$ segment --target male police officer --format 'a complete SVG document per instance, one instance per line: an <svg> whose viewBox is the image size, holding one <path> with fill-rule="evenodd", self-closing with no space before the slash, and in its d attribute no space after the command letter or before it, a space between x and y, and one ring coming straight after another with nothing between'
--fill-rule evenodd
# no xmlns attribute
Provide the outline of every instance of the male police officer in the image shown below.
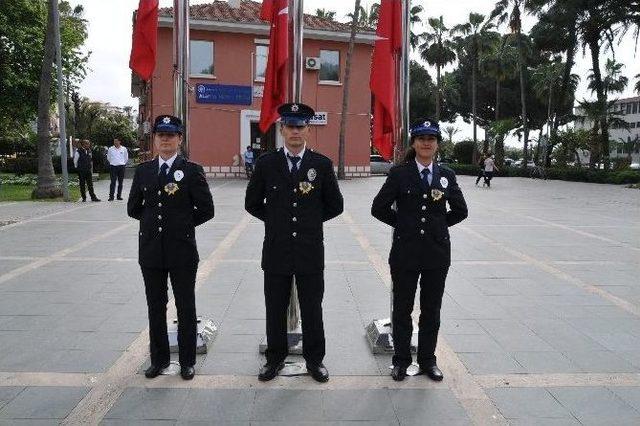
<svg viewBox="0 0 640 426"><path fill-rule="evenodd" d="M313 109L303 104L284 104L278 109L282 122L280 131L284 139L284 147L275 152L267 153L259 158L246 191L245 210L265 223L265 236L263 245L262 262L266 311L266 329L267 339L266 364L260 371L258 378L264 382L273 379L283 367L288 351L286 311L289 303L293 275L296 283L300 304L303 338L303 353L308 371L316 381L325 382L330 378L328 372L322 363L325 353L325 342L322 315L322 302L324 290L324 263L323 222L338 216L343 210L343 200L330 159L307 148L306 141L310 131L308 124L314 113Z"/></svg>
<svg viewBox="0 0 640 426"><path fill-rule="evenodd" d="M179 361L181 366L181 376L186 380L192 379L194 374L197 328L194 291L199 258L195 238L195 227L214 217L214 204L202 167L178 155L183 130L181 119L168 115L162 115L156 118L154 126L154 146L159 155L156 159L140 164L136 169L128 201L128 215L140 221L139 246L139 261L144 279L148 308L150 331L150 347L151 365L145 372L146 377L155 378L169 365L170 359L166 316L167 298L167 278L170 277L178 316Z"/></svg>
<svg viewBox="0 0 640 426"><path fill-rule="evenodd" d="M440 381L443 376L436 363L435 351L440 321L440 311L445 282L450 264L450 241L448 228L467 218L467 207L453 170L434 163L435 154L442 139L438 124L430 120L422 120L411 127L411 145L404 164L392 168L385 183L373 201L371 212L373 216L394 228L392 246L389 258L393 285L393 325L394 351L392 377L399 382L405 378L407 368L412 362L410 347L412 328L411 316L418 279L420 280L420 303L418 361L422 372L433 380Z"/></svg>

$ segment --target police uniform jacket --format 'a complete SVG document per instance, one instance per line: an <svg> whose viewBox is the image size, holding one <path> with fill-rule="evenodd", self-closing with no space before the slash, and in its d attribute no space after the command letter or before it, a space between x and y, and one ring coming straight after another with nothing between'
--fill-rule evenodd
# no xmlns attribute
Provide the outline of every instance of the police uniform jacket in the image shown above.
<svg viewBox="0 0 640 426"><path fill-rule="evenodd" d="M392 269L418 270L442 268L450 266L450 240L448 228L465 219L468 213L466 203L456 180L455 174L451 169L434 163L432 181L429 187L422 181L415 159L391 169L386 181L373 201L371 214L382 222L394 227L392 247L390 252L389 263Z"/></svg>
<svg viewBox="0 0 640 426"><path fill-rule="evenodd" d="M202 167L178 155L175 159L165 178L165 183L173 183L177 185L177 190L171 194L159 182L159 162L157 158L151 161L140 164L136 169L128 201L128 215L140 221L139 242L139 262L142 267L155 268L171 268L197 265L199 260L195 236L195 227L214 217L214 206L212 196Z"/></svg>
<svg viewBox="0 0 640 426"><path fill-rule="evenodd" d="M265 223L265 234L262 256L262 269L266 272L281 274L309 274L323 271L324 265L323 222L335 217L343 212L343 200L330 159L309 149L305 150L296 177L292 177L283 149L264 154L257 160L255 169L247 188L244 208L251 214Z"/></svg>

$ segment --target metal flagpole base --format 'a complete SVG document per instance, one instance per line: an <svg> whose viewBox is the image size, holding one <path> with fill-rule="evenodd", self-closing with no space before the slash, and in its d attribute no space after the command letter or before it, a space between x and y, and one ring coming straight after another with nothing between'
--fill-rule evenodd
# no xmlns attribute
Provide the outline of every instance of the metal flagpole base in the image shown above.
<svg viewBox="0 0 640 426"><path fill-rule="evenodd" d="M287 332L288 346L288 350L289 354L298 355L302 355L302 332L300 326L299 326L294 330ZM259 345L259 353L264 354L267 348L266 339L265 341Z"/></svg>
<svg viewBox="0 0 640 426"><path fill-rule="evenodd" d="M203 354L207 353L208 346L216 338L218 330L212 319L207 319L197 318L197 339L196 354ZM170 349L170 353L178 353L178 324L177 318L167 324Z"/></svg>
<svg viewBox="0 0 640 426"><path fill-rule="evenodd" d="M373 320L366 328L366 337L370 345L373 354L388 354L394 352L394 349L390 317L385 319ZM417 327L414 326L414 330L412 336L410 349L412 353L417 353L417 348L418 334Z"/></svg>

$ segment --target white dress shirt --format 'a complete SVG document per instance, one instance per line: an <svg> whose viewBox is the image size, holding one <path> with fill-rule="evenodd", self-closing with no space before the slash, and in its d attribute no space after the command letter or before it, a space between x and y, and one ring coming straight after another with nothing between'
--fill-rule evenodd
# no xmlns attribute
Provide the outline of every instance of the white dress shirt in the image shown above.
<svg viewBox="0 0 640 426"><path fill-rule="evenodd" d="M109 147L107 153L107 160L111 166L117 166L126 165L128 158L128 151L125 147L121 145L118 149L114 146Z"/></svg>
<svg viewBox="0 0 640 426"><path fill-rule="evenodd" d="M293 166L291 160L289 160L289 156L297 156L301 159L300 160L297 165L299 171L302 160L304 154L306 150L306 143L305 145L301 151L297 154L293 154L288 150L286 146L283 147L285 155L286 156L289 169L290 172Z"/></svg>
<svg viewBox="0 0 640 426"><path fill-rule="evenodd" d="M416 158L416 162L418 169L422 179L422 172L424 169L428 169L429 173L427 177L429 185L430 187L432 182L433 176L433 162L432 162L427 166L422 165Z"/></svg>
<svg viewBox="0 0 640 426"><path fill-rule="evenodd" d="M177 153L167 160L163 160L162 157L158 156L159 162L159 166L158 173L160 173L161 168L164 163L167 163L168 167L167 169L167 173L171 168L173 163L177 156Z"/></svg>

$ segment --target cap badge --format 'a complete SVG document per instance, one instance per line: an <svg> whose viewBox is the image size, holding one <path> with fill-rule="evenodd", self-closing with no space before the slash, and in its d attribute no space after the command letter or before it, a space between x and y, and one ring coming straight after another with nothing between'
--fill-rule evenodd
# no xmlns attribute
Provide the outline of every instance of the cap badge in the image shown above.
<svg viewBox="0 0 640 426"><path fill-rule="evenodd" d="M169 124L171 121L170 117L164 117L162 121L165 124Z"/></svg>
<svg viewBox="0 0 640 426"><path fill-rule="evenodd" d="M177 182L181 181L184 177L184 172L181 170L176 170L174 173L174 178L176 182Z"/></svg>
<svg viewBox="0 0 640 426"><path fill-rule="evenodd" d="M317 173L315 169L314 168L310 168L307 173L307 177L310 182L312 182L316 179L317 175Z"/></svg>
<svg viewBox="0 0 640 426"><path fill-rule="evenodd" d="M423 126L427 127L431 127L432 123L429 121L425 121L423 124Z"/></svg>
<svg viewBox="0 0 640 426"><path fill-rule="evenodd" d="M291 107L291 111L295 113L297 113L299 110L299 106L297 104L293 104Z"/></svg>
<svg viewBox="0 0 640 426"><path fill-rule="evenodd" d="M448 187L448 183L449 183L447 178L445 177L441 177L440 179L440 183L442 187L442 188L446 189Z"/></svg>

